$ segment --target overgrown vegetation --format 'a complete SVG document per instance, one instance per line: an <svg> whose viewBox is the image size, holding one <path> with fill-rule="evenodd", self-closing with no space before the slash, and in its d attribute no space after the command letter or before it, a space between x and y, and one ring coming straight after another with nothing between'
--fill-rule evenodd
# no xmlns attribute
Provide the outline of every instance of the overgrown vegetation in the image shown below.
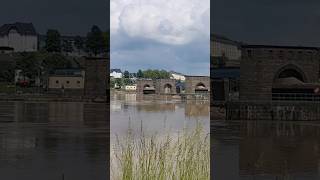
<svg viewBox="0 0 320 180"><path fill-rule="evenodd" d="M207 135L200 124L194 129L190 131L186 128L182 134L178 134L176 137L168 135L165 138L154 135L148 138L143 132L141 136L137 137L129 130L127 136L121 140L117 137L117 142L113 147L111 157L111 176L113 180L210 180L210 146L208 133Z"/></svg>

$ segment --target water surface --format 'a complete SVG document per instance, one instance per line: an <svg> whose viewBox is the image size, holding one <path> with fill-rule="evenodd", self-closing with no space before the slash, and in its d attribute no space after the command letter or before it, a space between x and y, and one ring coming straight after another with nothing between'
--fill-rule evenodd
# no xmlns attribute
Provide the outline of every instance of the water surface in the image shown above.
<svg viewBox="0 0 320 180"><path fill-rule="evenodd" d="M107 126L109 117L107 112L108 108L105 104L70 103L48 102L35 103L31 102L0 102L0 171L1 179L8 180L35 180L39 179L52 180L60 180L64 177L65 180L107 180L108 134Z"/></svg>

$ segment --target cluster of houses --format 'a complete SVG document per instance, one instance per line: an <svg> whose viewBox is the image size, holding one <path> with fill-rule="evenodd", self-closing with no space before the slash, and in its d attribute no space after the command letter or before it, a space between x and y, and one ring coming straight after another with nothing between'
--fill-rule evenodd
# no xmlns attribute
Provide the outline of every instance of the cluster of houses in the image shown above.
<svg viewBox="0 0 320 180"><path fill-rule="evenodd" d="M46 35L40 35L36 30L32 23L25 23L17 22L12 24L5 24L0 27L0 53L25 52L35 52L44 49L46 44ZM70 46L71 52L63 52L64 50L63 48L61 53L65 53L74 56L81 56L85 55L85 51L83 49L79 49L75 42L77 37L78 36L61 36L60 38L61 44L66 43ZM84 43L87 38L84 37L80 37Z"/></svg>
<svg viewBox="0 0 320 180"><path fill-rule="evenodd" d="M221 102L225 101L229 99L237 99L239 96L239 91L240 69L240 61L242 56L242 52L241 48L243 43L232 40L224 36L213 34L211 36L211 63L210 70L211 84L212 94L211 99L212 97L212 102Z"/></svg>
<svg viewBox="0 0 320 180"><path fill-rule="evenodd" d="M177 86L181 86L186 79L186 75L174 71L170 71L170 79L176 80L178 82ZM124 72L121 71L121 69L110 69L110 78L113 79L122 79L124 75ZM116 82L112 88L119 89L123 89L127 91L136 91L137 89L137 85L138 84L134 83L131 85L125 85L121 87L120 87ZM137 73L129 73L130 80L134 82L136 82L139 78L137 77Z"/></svg>

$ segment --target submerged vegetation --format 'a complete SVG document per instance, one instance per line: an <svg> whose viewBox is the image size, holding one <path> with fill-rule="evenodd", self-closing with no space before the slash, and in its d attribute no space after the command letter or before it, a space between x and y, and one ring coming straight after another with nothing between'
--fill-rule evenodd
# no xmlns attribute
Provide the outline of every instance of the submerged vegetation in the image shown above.
<svg viewBox="0 0 320 180"><path fill-rule="evenodd" d="M137 137L129 129L127 136L122 139L117 138L117 142L113 147L111 157L111 174L113 180L210 180L210 143L209 137L200 124L194 130L186 129L180 134L176 135L168 135L165 137L155 136L157 135L147 136L143 133Z"/></svg>

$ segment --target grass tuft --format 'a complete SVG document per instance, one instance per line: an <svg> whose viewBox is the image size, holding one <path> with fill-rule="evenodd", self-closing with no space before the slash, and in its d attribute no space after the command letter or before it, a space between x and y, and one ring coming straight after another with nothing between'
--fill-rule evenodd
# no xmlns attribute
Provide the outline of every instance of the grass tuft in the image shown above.
<svg viewBox="0 0 320 180"><path fill-rule="evenodd" d="M183 132L174 137L168 135L164 137L157 136L156 134L147 137L143 132L138 138L129 130L125 138L121 139L117 137L116 143L113 147L111 157L111 176L113 180L210 180L210 144L209 135L206 134L202 126L199 123L195 129L184 129Z"/></svg>

